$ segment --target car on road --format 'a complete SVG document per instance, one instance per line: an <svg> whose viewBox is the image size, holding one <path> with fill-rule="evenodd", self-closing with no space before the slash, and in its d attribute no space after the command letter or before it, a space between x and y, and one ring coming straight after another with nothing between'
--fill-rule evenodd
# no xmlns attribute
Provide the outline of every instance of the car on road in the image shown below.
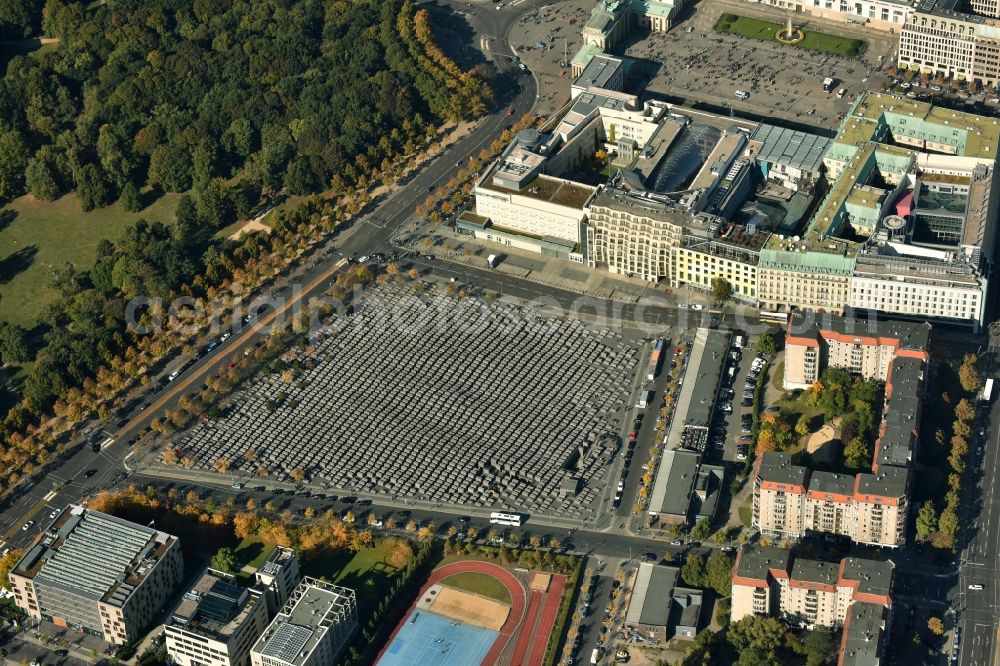
<svg viewBox="0 0 1000 666"><path fill-rule="evenodd" d="M671 545L676 546L681 546L683 545L683 541L674 539L676 540L671 541Z"/></svg>
<svg viewBox="0 0 1000 666"><path fill-rule="evenodd" d="M513 107L509 107L506 113L507 116L512 116L514 113L514 109Z"/></svg>
<svg viewBox="0 0 1000 666"><path fill-rule="evenodd" d="M97 469L88 469L84 474L84 478L90 478L96 474L97 473Z"/></svg>
<svg viewBox="0 0 1000 666"><path fill-rule="evenodd" d="M224 342L229 338L231 334L230 332L225 332L220 338L220 343Z"/></svg>
<svg viewBox="0 0 1000 666"><path fill-rule="evenodd" d="M629 434L628 439L635 442L638 436L638 431L634 430Z"/></svg>
<svg viewBox="0 0 1000 666"><path fill-rule="evenodd" d="M689 307L687 303L678 303L677 307L680 309L686 309Z"/></svg>
<svg viewBox="0 0 1000 666"><path fill-rule="evenodd" d="M518 63L518 65L519 69L523 71L527 71L527 66L523 63Z"/></svg>
<svg viewBox="0 0 1000 666"><path fill-rule="evenodd" d="M643 562L655 562L658 558L656 554L652 552L645 552L641 558Z"/></svg>
<svg viewBox="0 0 1000 666"><path fill-rule="evenodd" d="M58 515L59 511L58 509L51 511L49 515L49 519L53 519Z"/></svg>
<svg viewBox="0 0 1000 666"><path fill-rule="evenodd" d="M703 305L699 304L694 304L690 305L690 308L694 310L701 310L703 309Z"/></svg>
<svg viewBox="0 0 1000 666"><path fill-rule="evenodd" d="M363 264L368 262L370 258L368 255L364 255L360 257L359 257L357 261L359 264Z"/></svg>
<svg viewBox="0 0 1000 666"><path fill-rule="evenodd" d="M35 520L28 520L22 527L22 531L26 531L30 529L35 524Z"/></svg>
<svg viewBox="0 0 1000 666"><path fill-rule="evenodd" d="M174 370L168 377L168 381L172 382L173 381L179 376L179 370Z"/></svg>
<svg viewBox="0 0 1000 666"><path fill-rule="evenodd" d="M981 584L970 584L968 587L969 590L974 591L982 591L985 587Z"/></svg>

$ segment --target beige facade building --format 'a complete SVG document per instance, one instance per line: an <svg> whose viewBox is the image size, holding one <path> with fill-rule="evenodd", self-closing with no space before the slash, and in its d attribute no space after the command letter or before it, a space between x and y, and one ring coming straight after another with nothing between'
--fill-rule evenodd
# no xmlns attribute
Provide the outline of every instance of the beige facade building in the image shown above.
<svg viewBox="0 0 1000 666"><path fill-rule="evenodd" d="M262 588L249 589L235 584L232 576L207 570L184 596L164 627L166 649L173 663L179 666L250 666L250 648L267 626L269 618Z"/></svg>
<svg viewBox="0 0 1000 666"><path fill-rule="evenodd" d="M603 268L615 274L631 275L653 281L669 277L672 272L672 251L680 242L688 212L669 201L646 193L629 191L624 188L605 186L588 203L586 228L587 264L592 267Z"/></svg>
<svg viewBox="0 0 1000 666"><path fill-rule="evenodd" d="M765 249L761 254L761 261L758 266L757 291L760 308L767 310L784 310L790 308L802 308L819 312L843 314L850 293L851 261L844 261L842 257L833 257L831 261L824 261L825 257L808 257Z"/></svg>
<svg viewBox="0 0 1000 666"><path fill-rule="evenodd" d="M898 54L898 65L925 73L975 81L995 87L1000 79L1000 27L980 16L965 13L955 7L954 0L939 0L930 7L912 14L901 31ZM986 3L973 1L971 5L974 11L985 9L993 13L987 15L996 17L995 2Z"/></svg>
<svg viewBox="0 0 1000 666"><path fill-rule="evenodd" d="M930 324L882 319L866 319L796 312L790 317L785 344L785 368L783 383L785 390L810 388L827 367L842 368L869 380L884 382L889 380L893 361L898 358L914 358L927 362L931 328Z"/></svg>
<svg viewBox="0 0 1000 666"><path fill-rule="evenodd" d="M817 471L793 463L788 454L767 451L756 461L753 492L753 523L765 536L798 539L810 532L844 535L856 542L888 547L905 546L908 499L909 471L904 467L889 466L874 473L861 473L854 476Z"/></svg>
<svg viewBox="0 0 1000 666"><path fill-rule="evenodd" d="M164 532L131 523L81 506L72 505L61 511L9 573L15 603L31 618L101 636L108 643L123 645L138 638L164 606L183 577L183 562L178 539Z"/></svg>
<svg viewBox="0 0 1000 666"><path fill-rule="evenodd" d="M749 615L775 616L796 625L808 627L821 626L839 627L844 625L854 604L858 603L875 604L891 609L894 583L894 564L851 557L835 563L794 558L787 549L744 546L738 553L733 574L731 622L736 622Z"/></svg>
<svg viewBox="0 0 1000 666"><path fill-rule="evenodd" d="M882 30L899 32L912 13L917 3L912 1L900 0L761 0L762 4L786 10L791 10L824 19L861 25Z"/></svg>

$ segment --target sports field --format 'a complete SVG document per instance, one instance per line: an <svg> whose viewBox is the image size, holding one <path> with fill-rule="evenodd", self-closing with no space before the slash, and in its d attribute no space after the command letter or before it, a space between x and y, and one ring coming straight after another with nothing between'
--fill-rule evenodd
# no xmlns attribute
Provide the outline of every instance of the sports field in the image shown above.
<svg viewBox="0 0 1000 666"><path fill-rule="evenodd" d="M487 597L508 605L512 602L510 593L504 584L493 576L477 572L464 572L447 577L441 581L443 585Z"/></svg>
<svg viewBox="0 0 1000 666"><path fill-rule="evenodd" d="M482 663L499 635L497 631L475 627L440 616L430 611L414 610L399 628L394 638L377 663L381 666L475 666Z"/></svg>

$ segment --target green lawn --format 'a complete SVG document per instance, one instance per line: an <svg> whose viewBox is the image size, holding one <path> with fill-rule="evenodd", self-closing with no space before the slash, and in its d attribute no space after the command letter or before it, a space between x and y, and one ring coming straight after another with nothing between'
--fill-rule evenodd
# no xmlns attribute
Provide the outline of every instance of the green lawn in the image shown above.
<svg viewBox="0 0 1000 666"><path fill-rule="evenodd" d="M726 32L764 41L777 42L775 36L779 30L784 29L785 25L726 13L722 15L715 26L715 31ZM804 39L800 42L791 46L848 57L858 57L864 50L867 44L862 40L852 39L803 29Z"/></svg>
<svg viewBox="0 0 1000 666"><path fill-rule="evenodd" d="M771 380L773 386L778 390L784 392L783 378L784 368L784 363L780 362L775 367L772 373Z"/></svg>
<svg viewBox="0 0 1000 666"><path fill-rule="evenodd" d="M742 506L738 508L739 517L742 523L746 528L750 528L752 525L752 511L751 507L746 506Z"/></svg>
<svg viewBox="0 0 1000 666"><path fill-rule="evenodd" d="M303 575L321 578L356 591L360 602L376 605L378 600L387 596L392 581L398 570L404 567L408 557L412 557L411 551L404 541L393 538L385 538L371 547L362 549L356 553L345 551L334 552L304 560L301 567Z"/></svg>
<svg viewBox="0 0 1000 666"><path fill-rule="evenodd" d="M512 602L509 590L497 579L488 575L476 572L464 572L442 579L441 584L490 598L508 605Z"/></svg>
<svg viewBox="0 0 1000 666"><path fill-rule="evenodd" d="M50 284L51 270L69 260L79 269L87 271L93 264L99 240L116 238L127 225L141 218L151 221L172 222L179 194L163 195L140 213L127 213L117 204L85 213L81 211L76 195L69 194L54 202L42 202L27 196L18 198L0 212L0 318L30 327L36 323L45 306L52 302L56 295Z"/></svg>
<svg viewBox="0 0 1000 666"><path fill-rule="evenodd" d="M256 536L251 536L246 538L235 548L234 553L239 566L249 566L255 568L259 567L264 561L273 548L274 544L267 544L262 541Z"/></svg>

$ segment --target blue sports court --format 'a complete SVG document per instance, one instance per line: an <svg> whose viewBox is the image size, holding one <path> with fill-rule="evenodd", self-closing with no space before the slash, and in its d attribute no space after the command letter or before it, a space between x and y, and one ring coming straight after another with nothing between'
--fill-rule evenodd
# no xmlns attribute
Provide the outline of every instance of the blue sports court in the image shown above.
<svg viewBox="0 0 1000 666"><path fill-rule="evenodd" d="M498 632L464 624L425 610L415 610L407 619L379 661L377 666L472 666L481 664L498 636Z"/></svg>

